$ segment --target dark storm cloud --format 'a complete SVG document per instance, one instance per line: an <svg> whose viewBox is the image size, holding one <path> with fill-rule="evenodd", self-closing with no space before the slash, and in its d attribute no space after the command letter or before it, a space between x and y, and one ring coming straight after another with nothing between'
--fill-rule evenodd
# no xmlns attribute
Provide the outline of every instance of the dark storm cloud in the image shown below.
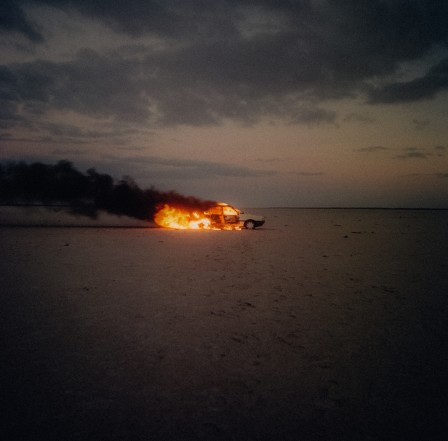
<svg viewBox="0 0 448 441"><path fill-rule="evenodd" d="M448 40L448 5L445 1L401 0L295 1L281 2L265 0L254 1L152 0L107 1L91 0L17 0L3 5L3 30L18 32L37 42L38 30L26 17L27 8L45 5L69 11L74 10L115 30L131 36L156 36L164 42L158 50L140 47L138 56L129 51L104 54L90 50L81 51L70 62L40 61L4 66L0 73L1 99L8 109L0 124L4 127L45 115L50 109L69 110L96 117L106 117L137 124L174 125L182 124L195 125L218 124L225 118L252 124L263 118L279 118L291 123L333 122L336 117L335 112L325 108L324 100L356 96L369 88L365 85L393 77L403 62L416 62L435 48L446 48ZM394 83L369 90L370 102L409 101L433 96L447 87L447 62L441 62L419 79L406 83Z"/></svg>
<svg viewBox="0 0 448 441"><path fill-rule="evenodd" d="M196 64L175 64L182 59L174 54L157 57L151 56L142 63L136 60L127 60L118 55L102 55L92 50L82 50L72 61L59 63L46 61L17 64L2 68L0 80L0 96L4 104L0 113L0 123L2 127L12 127L26 123L30 125L51 110L71 111L98 118L111 118L117 121L138 124L174 125L183 124L193 125L216 124L224 117L252 123L264 115L276 115L294 123L332 122L336 113L320 108L313 103L299 104L292 99L254 93L249 87L237 87L212 75L208 76L201 72L195 74ZM57 128L53 123L50 131L55 135L66 131L66 127ZM41 129L48 130L49 124L40 124Z"/></svg>
<svg viewBox="0 0 448 441"><path fill-rule="evenodd" d="M445 59L426 73L423 77L406 82L397 82L378 89L373 90L370 94L370 103L394 103L418 101L424 99L433 98L439 92L447 89L448 85L448 59Z"/></svg>
<svg viewBox="0 0 448 441"><path fill-rule="evenodd" d="M20 123L35 121L51 110L61 111L72 111L89 116L106 118L111 117L123 122L140 123L146 122L150 116L147 99L143 95L142 84L134 78L138 72L134 62L125 62L119 57L107 57L90 50L83 50L72 61L58 63L46 61L41 61L3 66L0 71L0 97L2 104L0 115L0 124L4 127L12 127ZM65 126L57 128L54 124L50 132L67 131ZM50 129L45 124L39 128Z"/></svg>
<svg viewBox="0 0 448 441"><path fill-rule="evenodd" d="M125 1L107 0L35 0L36 3L45 4L58 8L74 8L84 15L101 21L118 31L134 36L138 36L149 33L174 38L191 34L202 33L209 35L214 33L225 34L227 26L232 26L227 17L226 9L230 6L227 1L181 0L129 0Z"/></svg>
<svg viewBox="0 0 448 441"><path fill-rule="evenodd" d="M38 30L27 20L24 12L19 2L14 0L3 0L0 4L0 31L7 32L14 32L22 34L31 41L36 42L42 42L42 37Z"/></svg>

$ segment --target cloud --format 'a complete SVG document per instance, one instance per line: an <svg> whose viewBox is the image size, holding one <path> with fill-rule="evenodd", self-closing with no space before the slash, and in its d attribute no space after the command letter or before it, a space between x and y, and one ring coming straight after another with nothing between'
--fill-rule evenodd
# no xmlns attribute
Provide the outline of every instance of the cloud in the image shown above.
<svg viewBox="0 0 448 441"><path fill-rule="evenodd" d="M371 141L358 143L357 157L373 170L375 161L401 161L415 170L435 163L446 151L429 147L424 136L440 139L441 124L426 125L440 110L440 99L424 108L413 106L397 120L399 108L388 107L383 113L385 103L406 103L440 96L447 89L448 3L440 0L295 0L291 1L257 0L250 2L239 0L129 0L125 2L104 0L4 0L0 7L3 19L0 23L2 58L0 62L0 138L5 146L3 155L37 153L55 155L58 146L62 155L73 155L76 159L100 163L105 153L116 153L117 159L107 165L134 175L133 166L141 176L157 176L166 184L174 175L196 189L206 184L202 176L222 176L221 180L210 182L218 187L221 181L239 188L248 175L261 185L259 174L282 168L280 164L254 162L236 170L228 164L203 164L133 163L129 167L119 155L175 153L176 147L170 137L188 138L188 152L195 152L194 140L203 147L207 137L237 126L279 124L271 133L272 147L259 131L247 156L276 155L266 151L275 147L274 137L282 136L279 152L294 157L290 150L302 148L289 134L291 127L278 130L282 124L334 124L321 130L295 129L298 139L311 139L316 151L304 148L302 154L323 155L327 144L339 139L338 149L355 149L356 137L363 136ZM420 128L416 150L400 150L400 139L407 147L414 128ZM182 127L175 132L167 128L179 126L201 127L222 124L222 130L192 130ZM244 142L255 130L245 130L234 142ZM117 150L117 145L144 148L127 152ZM387 118L386 127L376 129L368 123L378 123ZM335 134L336 122L350 127ZM398 121L392 138L384 132L395 127L392 121ZM153 129L161 138L144 138ZM374 144L387 138L390 147ZM302 182L316 181L303 175ZM343 138L348 136L351 142L344 144ZM381 133L376 142L373 133Z"/></svg>
<svg viewBox="0 0 448 441"><path fill-rule="evenodd" d="M237 165L218 162L197 160L170 158L165 158L157 156L148 156L118 157L110 155L104 159L111 164L119 164L122 168L123 163L137 167L151 177L175 179L201 179L222 177L239 178L255 178L275 175L279 173L274 170L258 169Z"/></svg>
<svg viewBox="0 0 448 441"><path fill-rule="evenodd" d="M386 147L378 145L376 146L370 146L357 149L356 151L361 152L371 153L376 152L387 152L391 150L387 147Z"/></svg>
<svg viewBox="0 0 448 441"><path fill-rule="evenodd" d="M429 154L426 150L421 148L410 147L408 148L403 149L403 153L400 154L394 157L397 159L427 159L432 154Z"/></svg>
<svg viewBox="0 0 448 441"><path fill-rule="evenodd" d="M125 48L109 49L107 53L92 47L59 61L39 60L0 66L0 108L5 109L0 117L1 128L43 123L50 111L68 112L140 126L213 125L228 119L251 125L263 119L280 119L293 124L332 123L338 115L324 106L327 100L358 96L372 82L394 77L402 63L420 59L435 47L446 47L447 35L448 7L445 2L407 1L351 0L344 2L307 1L285 2L261 0L248 3L238 0L205 2L197 0L183 0L110 2L105 0L18 0L4 3L3 32L21 33L36 45L43 38L55 38L43 25L43 6L78 12L87 19L99 22L116 32L135 38L157 38L162 44L145 46L143 39ZM401 102L431 97L447 87L447 60L431 69L421 78L405 83L396 82L369 91L369 102ZM36 23L26 18L31 7ZM359 121L369 121L358 116Z"/></svg>
<svg viewBox="0 0 448 441"><path fill-rule="evenodd" d="M398 155L394 158L401 159L424 159L428 158L428 155L424 152L416 150L412 150L399 155Z"/></svg>
<svg viewBox="0 0 448 441"><path fill-rule="evenodd" d="M374 122L375 120L372 118L366 115L358 113L353 112L348 114L343 118L344 121L351 122L357 122L361 124L369 124Z"/></svg>
<svg viewBox="0 0 448 441"><path fill-rule="evenodd" d="M87 154L89 150L77 149L60 149L59 147L59 149L48 152L52 155L61 156L66 156L64 157L71 156L69 157L78 156L82 156Z"/></svg>
<svg viewBox="0 0 448 441"><path fill-rule="evenodd" d="M417 119L413 119L412 122L412 123L414 126L415 130L422 130L426 128L430 125L431 121L427 119L421 120Z"/></svg>
<svg viewBox="0 0 448 441"><path fill-rule="evenodd" d="M291 161L291 157L269 157L267 158L257 158L257 162L266 163L281 163Z"/></svg>
<svg viewBox="0 0 448 441"><path fill-rule="evenodd" d="M369 99L372 104L380 103L386 103L390 104L408 102L412 102L432 98L438 93L448 88L448 59L445 59L432 68L423 76L414 80L405 82L398 82L386 85L386 86L372 90Z"/></svg>
<svg viewBox="0 0 448 441"><path fill-rule="evenodd" d="M307 177L320 176L324 174L323 172L305 172L301 171L303 172L294 172L294 174L298 176Z"/></svg>
<svg viewBox="0 0 448 441"><path fill-rule="evenodd" d="M437 146L433 147L423 148L410 147L403 149L401 154L394 157L400 159L426 159L432 157L445 157L448 153L448 148L444 146Z"/></svg>
<svg viewBox="0 0 448 441"><path fill-rule="evenodd" d="M2 0L2 3L0 7L0 31L7 32L12 32L21 34L31 41L34 42L42 42L43 38L39 31L27 20L26 15L19 2L12 0Z"/></svg>
<svg viewBox="0 0 448 441"><path fill-rule="evenodd" d="M34 0L34 3L50 5L54 7L68 10L73 8L85 16L102 22L115 30L135 37L147 34L154 34L171 38L177 38L199 33L223 33L230 24L227 15L229 5L226 1L204 2L197 0L182 1L176 0L129 0L125 2L102 0Z"/></svg>
<svg viewBox="0 0 448 441"><path fill-rule="evenodd" d="M151 116L150 103L144 95L145 90L141 83L135 79L136 69L132 62L125 63L123 59L103 56L91 50L83 50L73 60L59 63L39 60L35 62L16 64L0 68L0 124L5 128L9 127L38 125L40 129L49 130L56 136L58 129L66 132L67 128L57 127L54 123L47 122L47 115L51 112L73 112L95 118L112 119L122 123L145 124ZM80 135L83 129L72 127L72 135Z"/></svg>
<svg viewBox="0 0 448 441"><path fill-rule="evenodd" d="M402 178L428 178L426 177L435 178L439 178L443 179L448 178L448 172L438 172L434 173L412 173L404 175L401 175Z"/></svg>
<svg viewBox="0 0 448 441"><path fill-rule="evenodd" d="M140 130L133 128L131 129L119 124L113 125L115 126L106 125L106 127L97 127L94 129L89 129L71 124L48 122L41 124L41 128L47 131L49 136L51 139L56 138L66 143L82 143L103 140L114 141L114 145L120 142L118 140L126 138L131 135L143 134L148 135L149 131Z"/></svg>
<svg viewBox="0 0 448 441"><path fill-rule="evenodd" d="M356 152L371 154L372 153L387 153L389 158L398 159L427 159L431 157L445 157L448 153L448 147L439 145L432 147L409 147L398 149L391 148L379 145L374 146L370 146L357 149Z"/></svg>
<svg viewBox="0 0 448 441"><path fill-rule="evenodd" d="M117 55L102 55L92 50L82 50L72 61L59 62L40 61L12 65L1 70L0 92L4 106L0 114L0 122L4 128L38 124L40 129L48 130L49 124L44 118L51 111L73 112L100 119L111 119L118 122L137 125L172 126L183 124L195 126L202 125L219 124L222 119L233 119L251 124L266 116L275 116L293 123L309 123L330 122L335 119L335 112L323 109L312 103L299 103L288 96L271 96L266 92L255 93L251 90L238 92L238 85L227 84L216 76L214 85L210 83L211 79L204 77L198 84L195 72L175 68L176 56L171 54L168 61L165 57L148 57L143 63L137 60L127 60ZM51 131L56 135L56 126ZM150 74L155 69L158 74Z"/></svg>

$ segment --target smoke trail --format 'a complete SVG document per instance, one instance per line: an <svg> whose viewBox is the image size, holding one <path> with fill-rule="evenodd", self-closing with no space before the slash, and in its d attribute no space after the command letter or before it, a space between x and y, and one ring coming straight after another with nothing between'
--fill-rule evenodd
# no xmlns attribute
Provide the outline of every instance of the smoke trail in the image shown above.
<svg viewBox="0 0 448 441"><path fill-rule="evenodd" d="M72 213L84 215L95 218L100 210L117 215L123 215L142 220L152 220L159 206L165 204L192 209L203 209L215 203L211 201L206 201L190 196L185 196L174 191L162 192L152 187L148 189L141 189L129 176L117 181L109 175L99 173L94 169L90 169L84 174L77 170L69 161L60 161L54 165L44 164L39 162L28 164L24 162L16 162L0 165L0 203L4 205L29 204L58 205L65 205Z"/></svg>

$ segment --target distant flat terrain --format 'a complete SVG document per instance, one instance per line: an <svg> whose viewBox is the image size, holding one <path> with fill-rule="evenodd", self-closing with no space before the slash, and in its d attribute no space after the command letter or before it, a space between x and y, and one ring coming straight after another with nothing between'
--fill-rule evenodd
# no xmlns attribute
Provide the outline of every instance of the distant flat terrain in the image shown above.
<svg viewBox="0 0 448 441"><path fill-rule="evenodd" d="M420 210L338 210L250 209L267 217L265 227L255 230L229 231L182 231L153 228L92 228L0 227L1 260L0 267L2 326L2 352L1 379L5 440L325 440L443 440L446 436L448 349L448 211Z"/></svg>

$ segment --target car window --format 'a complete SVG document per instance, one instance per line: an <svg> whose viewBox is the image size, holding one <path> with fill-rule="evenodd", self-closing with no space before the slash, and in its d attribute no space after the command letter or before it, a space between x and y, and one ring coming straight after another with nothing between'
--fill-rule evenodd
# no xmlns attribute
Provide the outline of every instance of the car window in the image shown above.
<svg viewBox="0 0 448 441"><path fill-rule="evenodd" d="M227 206L223 207L223 214L227 216L237 216L238 214L238 212L232 207Z"/></svg>

